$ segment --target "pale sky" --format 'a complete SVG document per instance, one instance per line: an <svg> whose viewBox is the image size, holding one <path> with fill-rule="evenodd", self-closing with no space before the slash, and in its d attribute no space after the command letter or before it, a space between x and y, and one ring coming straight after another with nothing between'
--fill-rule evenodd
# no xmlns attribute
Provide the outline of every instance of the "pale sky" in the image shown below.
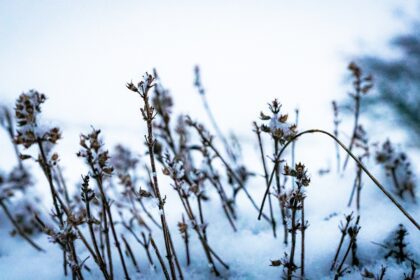
<svg viewBox="0 0 420 280"><path fill-rule="evenodd" d="M332 129L331 99L345 98L347 88L342 83L351 55L372 52L383 52L389 37L407 27L397 14L414 14L417 9L416 1L379 0L371 1L111 1L0 1L0 102L11 105L19 93L34 88L50 97L44 108L46 118L64 126L65 136L77 146L77 135L92 124L116 135L107 137L123 137L122 142L134 142L125 138L133 136L139 141L143 125L139 113L140 99L124 87L129 80L137 81L144 72L156 67L166 87L170 88L175 100L177 112L186 112L197 118L206 119L199 98L193 87L193 68L196 63L201 66L204 86L207 90L209 102L223 129L233 129L241 134L251 134L251 123L274 97L278 97L286 111L292 112L297 105L302 111L301 125L306 128L318 127Z"/></svg>

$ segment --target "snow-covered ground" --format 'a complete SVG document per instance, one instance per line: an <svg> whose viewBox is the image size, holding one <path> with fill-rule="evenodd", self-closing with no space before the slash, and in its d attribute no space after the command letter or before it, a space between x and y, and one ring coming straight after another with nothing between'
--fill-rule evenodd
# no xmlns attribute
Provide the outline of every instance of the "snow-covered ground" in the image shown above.
<svg viewBox="0 0 420 280"><path fill-rule="evenodd" d="M248 168L260 175L262 171L256 139L251 123L274 97L279 98L292 119L295 106L300 108L299 130L320 127L332 132L331 99L345 99L348 86L341 85L348 61L339 55L363 51L387 52L381 47L388 37L404 27L391 14L401 1L355 1L351 4L329 1L322 5L300 1L294 4L271 1L265 4L249 1L234 4L215 1L202 6L190 1L160 4L125 2L119 5L77 2L71 5L46 1L36 4L32 1L10 2L2 1L0 5L0 34L3 39L0 45L0 102L13 106L14 100L21 91L34 88L46 93L49 98L43 108L43 122L59 125L63 130L63 139L57 147L66 178L72 186L80 182L80 175L87 170L75 155L79 148L79 134L88 132L91 124L103 130L106 145L110 150L116 143L123 143L135 151L146 162L143 134L146 130L139 111L140 100L124 87L125 82L136 79L146 70L156 66L166 86L170 88L175 100L175 113L187 113L205 123L209 123L192 84L194 63L201 63L203 70L203 82L208 94L209 102L223 131L237 133L244 149L244 159ZM330 279L329 269L340 237L339 222L354 209L346 207L352 187L355 169L351 163L344 174L335 174L335 146L331 140L318 135L308 135L297 142L295 160L305 162L311 176L311 185L307 188L306 215L309 225L306 234L306 273L310 279ZM281 268L270 266L270 260L280 259L287 250L280 238L274 239L268 223L257 220L257 214L242 192L238 199L238 232L233 232L224 216L218 199L211 192L212 199L204 205L209 242L230 266L230 270L222 273L228 279L277 279L282 275ZM375 186L364 176L361 204L361 229L358 239L359 257L369 270L377 273L382 265L389 267L385 279L400 279L409 269L408 264L400 265L383 259L384 250L373 242L382 243L402 222L409 232L407 240L417 260L420 255L420 233ZM34 238L48 253L38 253L17 237L9 236L11 226L0 211L0 279L62 279L62 252L43 235ZM177 229L182 210L174 191L167 185L162 187L167 197L167 216L181 263L185 263L184 245ZM184 270L186 279L207 279L211 277L201 246L196 242L191 242L192 265ZM404 135L392 125L362 118L368 129L372 142L389 139L404 143ZM162 279L162 274L148 267L143 248L129 237L141 270L140 279ZM0 168L7 171L15 164L13 151L5 133L0 131ZM46 181L36 164L30 167L37 175L36 190L41 194L46 212L51 206ZM257 202L262 200L265 183L261 176L255 176L247 186ZM385 186L390 186L391 182L371 158L367 164ZM415 175L420 173L420 152L411 148L409 155L414 164ZM401 202L416 219L420 220L419 204ZM344 121L340 138L347 142L352 122ZM89 280L102 278L98 271L84 274ZM360 271L355 270L343 278L360 279ZM412 0L400 8L409 13L415 5ZM328 168L331 172L323 176L318 176L318 170ZM122 269L116 265L118 279L123 279ZM163 244L160 234L156 234L157 244ZM83 257L89 254L80 247ZM136 273L130 262L133 279Z"/></svg>

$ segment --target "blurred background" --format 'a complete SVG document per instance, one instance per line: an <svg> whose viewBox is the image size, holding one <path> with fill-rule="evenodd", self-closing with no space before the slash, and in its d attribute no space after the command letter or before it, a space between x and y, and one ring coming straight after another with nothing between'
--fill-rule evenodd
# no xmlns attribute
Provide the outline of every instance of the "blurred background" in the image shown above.
<svg viewBox="0 0 420 280"><path fill-rule="evenodd" d="M174 96L176 113L187 113L197 119L208 122L199 97L193 85L194 79L193 69L196 64L201 66L202 82L206 90L209 103L223 131L233 130L243 142L255 142L251 124L271 99L278 98L283 105L284 111L293 114L296 107L300 109L300 128L323 128L333 131L332 99L345 102L351 86L347 69L348 63L353 60L360 62L375 78L377 86L369 102L365 116L380 116L381 126L376 122L368 128L373 139L379 134L380 141L389 136L395 141L413 147L419 144L418 105L420 37L414 23L419 10L417 1L378 0L374 1L140 1L93 1L0 1L0 102L12 106L16 97L23 91L35 88L49 97L43 115L46 121L59 125L64 131L61 149L69 155L62 160L67 168L78 160L73 155L77 150L79 132L88 131L90 125L103 129L108 143L120 142L136 146L141 150L143 127L139 113L140 99L124 87L126 82L139 80L144 72L156 68L164 84ZM312 152L322 165L334 157L334 149L329 147L327 155L323 147L332 146L324 140L318 143L320 148ZM369 106L380 101L390 101L390 96L396 97L385 105ZM401 35L405 37L391 47L390 42ZM391 79L397 80L392 89L385 83ZM343 128L351 126L351 116L348 125L343 114ZM400 95L411 107L398 103ZM395 125L402 117L406 126ZM4 163L9 160L2 156L0 160ZM407 85L408 80L418 82Z"/></svg>

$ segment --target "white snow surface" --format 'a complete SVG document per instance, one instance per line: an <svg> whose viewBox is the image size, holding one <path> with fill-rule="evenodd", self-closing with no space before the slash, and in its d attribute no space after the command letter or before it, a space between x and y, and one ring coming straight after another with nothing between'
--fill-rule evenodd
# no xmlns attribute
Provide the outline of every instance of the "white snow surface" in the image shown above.
<svg viewBox="0 0 420 280"><path fill-rule="evenodd" d="M219 200L214 191L208 188L211 200L204 204L205 221L208 225L208 239L214 250L231 266L228 271L220 268L224 277L231 279L278 279L282 274L281 268L269 266L270 260L280 259L289 249L283 245L278 206L274 207L278 225L278 239L273 238L271 228L267 222L257 220L257 213L243 194L238 196L238 232L234 233L224 216ZM306 160L311 178L311 185L307 188L306 215L309 222L309 227L306 233L306 273L310 279L330 279L332 275L329 270L340 236L338 225L345 215L357 210L346 206L352 186L355 169L351 163L344 174L338 175L333 172L323 176L318 176L317 171L320 167L318 159L307 160L307 156L301 156ZM387 279L397 279L410 269L407 265L397 265L391 260L387 261L383 260L384 250L371 242L382 243L402 222L410 232L407 239L410 244L410 249L417 259L420 253L420 233L377 188L365 175L363 181L361 216L361 230L358 238L359 256L363 264L371 271L378 272L382 264L388 266ZM48 252L38 253L17 237L13 238L7 234L11 228L3 213L0 213L0 263L1 279L25 279L29 276L33 279L64 279L62 271L62 253L56 245L49 243L46 236L40 235L36 239ZM182 208L175 193L164 179L161 182L162 193L167 196L166 212L180 262L185 265L184 243L178 232L177 225L182 213ZM190 231L192 238L191 243L192 265L187 268L183 264L185 279L206 279L213 278L210 272L203 252L194 232ZM163 279L159 268L155 271L149 267L142 247L126 234L141 267L141 273L137 274L128 259L132 279ZM257 202L261 201L264 190L264 181L260 175L251 179L248 187ZM245 151L251 163L250 168L261 175L261 166L257 159L256 146L248 146ZM91 259L86 262L93 269L93 273L83 272L87 279L98 279L102 277ZM311 146L298 142L297 149L297 162L300 155L310 154ZM415 218L419 219L419 207L415 203L402 203ZM352 268L352 273L346 275L343 279L360 279L360 271ZM160 232L154 227L155 237L163 253L164 249ZM382 175L379 166L372 169L386 185L390 182ZM120 265L115 265L117 279L124 279ZM149 209L156 217L159 215L157 206L149 205ZM81 258L88 257L88 252L79 244ZM44 188L44 177L38 177L38 188ZM158 177L165 178L159 169ZM115 264L119 264L114 251Z"/></svg>

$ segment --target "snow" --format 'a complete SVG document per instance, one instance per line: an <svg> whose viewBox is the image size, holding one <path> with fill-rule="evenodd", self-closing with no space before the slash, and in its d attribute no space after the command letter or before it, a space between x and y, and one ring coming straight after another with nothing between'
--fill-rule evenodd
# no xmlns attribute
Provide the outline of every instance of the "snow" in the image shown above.
<svg viewBox="0 0 420 280"><path fill-rule="evenodd" d="M243 195L238 196L238 216L237 224L238 232L233 232L223 215L220 203L214 192L209 192L211 200L204 203L204 210L209 242L219 254L230 266L230 271L223 271L223 275L232 279L278 278L281 274L281 268L269 266L271 260L280 259L288 249L283 245L280 238L274 239L269 224L256 219L257 214ZM318 166L308 164L307 168L311 174L311 183L307 190L306 211L309 227L306 233L307 240L306 253L306 273L314 278L330 279L329 269L340 235L338 225L343 216L355 210L346 206L351 189L353 174L350 167L345 175L329 174L322 176L316 176L314 171ZM387 266L387 278L392 279L399 278L405 272L409 271L408 265L396 265L392 260L386 261L382 259L383 250L372 242L382 243L400 222L406 226L410 234L408 238L410 249L418 257L420 253L420 243L419 232L375 187L368 179L364 177L364 186L362 191L361 228L358 240L360 259L370 271L378 272L382 264ZM26 279L29 274L32 279L62 279L61 251L53 244L49 243L46 236L38 236L36 239L49 253L38 253L19 239L8 236L10 226L1 212L0 217L1 224L0 271L5 279ZM176 224L180 219L182 211L174 191L167 185L161 183L164 195L167 195L166 212L177 252L182 264L186 264L183 242L178 232ZM186 279L207 279L212 278L201 247L196 238L194 232L190 231L192 264L190 268L184 268ZM129 261L130 269L134 279L162 279L159 267L155 272L149 265L142 248L130 236L126 235L140 264L141 273L137 274ZM261 201L264 188L262 176L250 179L249 190L257 201ZM418 217L418 205L405 202L408 211ZM87 279L96 279L101 277L96 269L92 274L84 272ZM357 269L343 279L359 278L360 273ZM148 207L156 218L159 212L157 207ZM155 234L156 241L161 247L163 243L160 234ZM118 280L123 278L122 270L116 265ZM80 245L82 259L89 255ZM91 259L86 262L91 267L95 267ZM260 171L259 163L251 165ZM380 169L376 166L375 173L380 173ZM276 208L276 217L280 216ZM332 218L326 218L333 213ZM163 177L159 171L159 178ZM280 237L281 230L277 230Z"/></svg>
<svg viewBox="0 0 420 280"><path fill-rule="evenodd" d="M240 135L246 166L256 173L247 186L257 203L261 202L265 187L262 168L250 120L258 120L258 113L271 98L277 96L288 106L285 110L292 113L291 106L299 103L301 116L299 132L306 128L325 127L332 132L329 102L335 92L345 93L337 84L342 76L345 62L336 58L336 51L348 52L355 38L376 44L400 27L390 19L390 6L358 0L356 5L332 2L321 10L315 2L302 11L300 4L270 3L270 12L264 5L254 6L247 0L242 9L222 1L204 9L193 4L183 18L178 16L185 5L168 4L163 11L154 6L135 7L126 3L120 10L112 7L97 9L97 3L59 7L45 3L35 9L32 3L10 5L12 9L0 9L5 18L5 40L1 47L1 95L10 103L19 91L34 86L46 92L50 98L44 111L54 120L64 120L63 138L55 148L59 153L65 176L73 192L79 194L80 174L86 174L86 169L76 155L79 133L88 131L90 123L103 129L107 149L120 142L128 143L143 164L149 162L143 144L142 119L138 111L140 103L121 85L146 67L157 65L170 81L167 85L174 89L177 110L187 111L200 121L206 117L191 91L191 66L198 61L204 66L210 105L214 110L224 132L231 128ZM306 217L310 224L306 234L306 270L311 279L332 279L329 270L340 235L338 225L345 215L358 210L347 206L356 168L350 163L344 175L331 171L322 177L317 174L321 168L335 170L335 147L330 140L309 136L297 142L296 161L305 163L311 176L311 184L306 190ZM211 201L203 202L209 242L230 267L230 271L222 270L223 276L232 279L280 279L282 268L270 266L270 260L280 259L289 249L282 244L279 208L275 207L279 237L275 239L268 223L257 220L257 213L242 192L238 197L238 231L234 233L225 217L218 198L211 186L205 186ZM383 243L401 222L407 229L410 249L417 259L420 254L420 233L375 186L367 177L363 176L358 256L370 271L377 273L383 264L388 267L385 279L399 279L410 269L407 264L400 265L391 260L385 261L383 249L371 242ZM43 234L34 238L48 253L38 253L18 237L10 237L11 226L0 208L0 279L63 279L62 251ZM192 265L186 269L184 245L176 224L181 220L182 208L175 192L159 167L156 174L166 200L165 211L186 279L211 279L207 261L194 232L190 230ZM34 200L44 213L49 213L52 205L46 181L38 165L25 163L35 175L35 188L23 194L26 199ZM155 257L156 269L149 265L143 249L129 234L125 234L140 264L141 273L137 273L128 259L127 263L133 279L163 279ZM16 163L6 135L0 132L2 176ZM384 135L399 139L397 128L375 123L366 129L372 138L383 141ZM370 170L391 191L392 182L372 159L367 162ZM159 220L158 200L151 198L144 203L155 218ZM420 220L419 206L410 201L400 201L416 219ZM413 161L413 173L418 174L420 164L418 151L411 149L408 153ZM276 116L270 119L270 126L288 131L290 126L279 122ZM158 246L164 251L161 233L150 222ZM101 279L101 273L95 268L92 273L84 271L85 279ZM16 201L22 197L18 195L9 206L14 213L24 208ZM82 260L89 255L78 240L77 245ZM343 279L360 279L360 272L356 269ZM115 260L116 279L123 279L123 271ZM39 134L47 133L49 125L37 127ZM216 17L201 10L217 11L220 16ZM266 138L266 155L273 156ZM28 38L31 44L21 45L21 38ZM138 86L144 91L148 76ZM96 267L91 258L86 261L90 268ZM366 50L367 45L362 43L355 49ZM349 13L359 6L361 13ZM34 199L35 194L41 196L42 203ZM284 157L291 166L290 154ZM339 137L348 140L344 133ZM173 22L168 30L167 22Z"/></svg>

